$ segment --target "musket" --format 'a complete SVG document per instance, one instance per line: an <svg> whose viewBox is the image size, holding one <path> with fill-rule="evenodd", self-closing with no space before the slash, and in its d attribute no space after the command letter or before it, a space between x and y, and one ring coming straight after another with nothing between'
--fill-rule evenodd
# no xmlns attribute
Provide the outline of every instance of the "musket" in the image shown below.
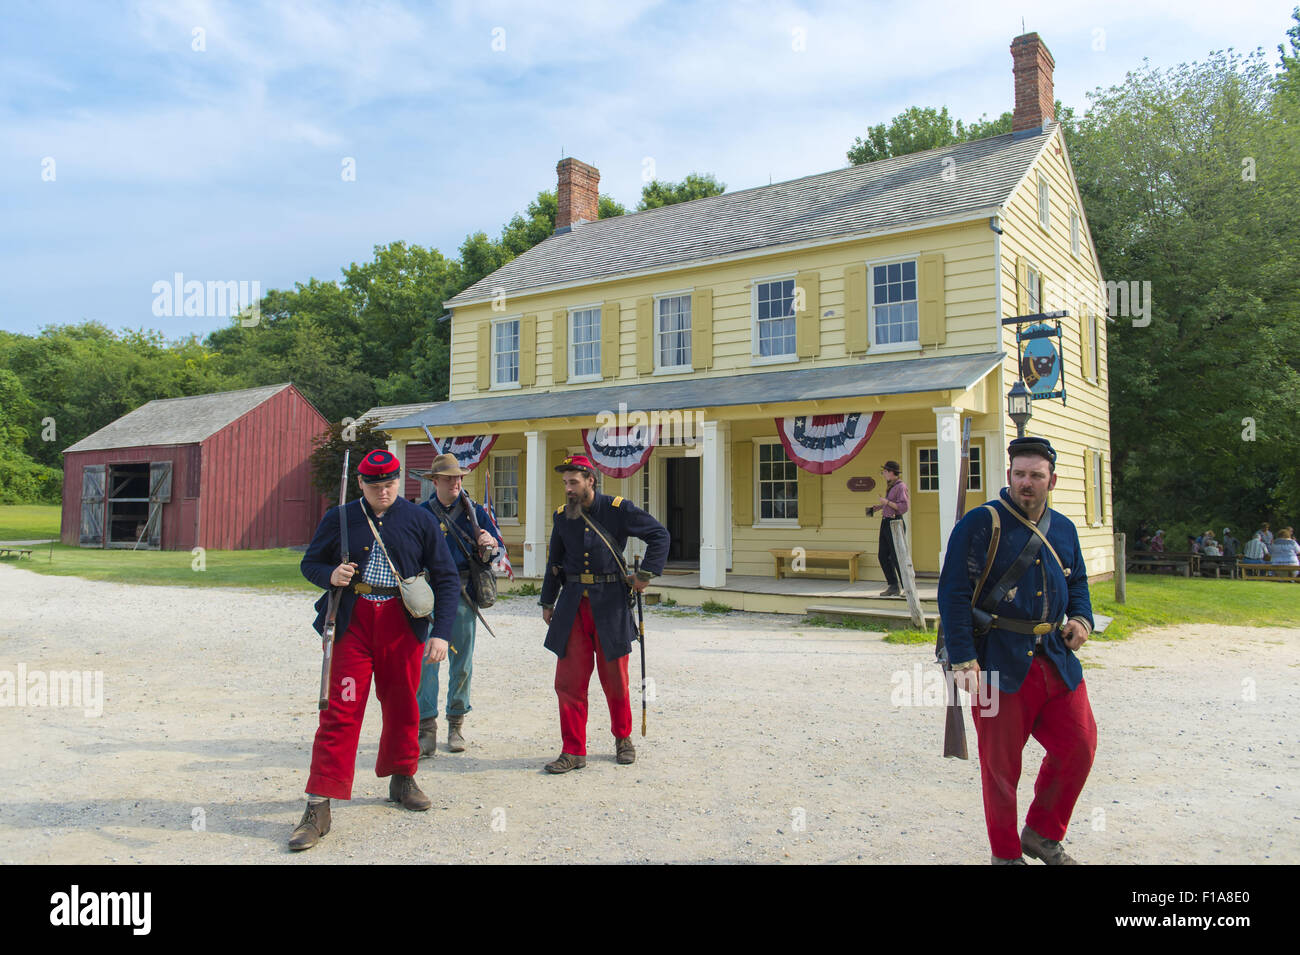
<svg viewBox="0 0 1300 955"><path fill-rule="evenodd" d="M337 615L345 587L336 587L331 590L323 636L323 656L318 708L321 712L329 708L329 690L332 662L332 654L336 633ZM345 451L341 480L339 511L342 564L350 564L347 525L345 513L350 449Z"/></svg>
<svg viewBox="0 0 1300 955"><path fill-rule="evenodd" d="M947 699L943 756L969 759L963 712L944 638L942 616L936 626L936 640L935 655L944 672ZM956 521L960 521L965 512L966 487L969 475L971 418L966 418L963 424L961 459L958 484Z"/></svg>
<svg viewBox="0 0 1300 955"><path fill-rule="evenodd" d="M641 663L642 715L641 733L644 738L647 732L646 674L645 649L645 634L643 612L643 603L642 592L634 587L637 610ZM634 573L639 570L639 554L634 560Z"/></svg>

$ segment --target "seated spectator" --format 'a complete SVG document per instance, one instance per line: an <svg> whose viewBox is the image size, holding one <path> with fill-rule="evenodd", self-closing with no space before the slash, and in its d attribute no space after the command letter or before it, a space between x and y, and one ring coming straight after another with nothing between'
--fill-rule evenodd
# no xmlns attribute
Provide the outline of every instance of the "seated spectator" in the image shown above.
<svg viewBox="0 0 1300 955"><path fill-rule="evenodd" d="M1262 540L1266 548L1271 546L1274 539L1274 534L1270 531L1270 526L1268 522L1262 522L1260 531L1259 532Z"/></svg>
<svg viewBox="0 0 1300 955"><path fill-rule="evenodd" d="M1187 540L1187 544L1188 552L1195 555L1201 553L1201 547L1198 538L1188 535Z"/></svg>
<svg viewBox="0 0 1300 955"><path fill-rule="evenodd" d="M1239 540L1232 536L1229 528L1225 527L1223 533L1222 550L1225 557L1233 558L1237 557L1241 546Z"/></svg>
<svg viewBox="0 0 1300 955"><path fill-rule="evenodd" d="M1257 531L1246 544L1243 553L1242 563L1251 564L1260 564L1264 562L1264 557L1268 552L1262 540L1261 532Z"/></svg>
<svg viewBox="0 0 1300 955"><path fill-rule="evenodd" d="M1202 555L1210 557L1220 557L1224 555L1213 536L1207 536L1202 546Z"/></svg>
<svg viewBox="0 0 1300 955"><path fill-rule="evenodd" d="M1284 528L1278 532L1277 536L1270 546L1271 561L1273 565L1288 565L1294 567L1300 566L1300 546L1293 538L1289 528ZM1300 572L1294 570L1289 572L1289 576L1297 576Z"/></svg>
<svg viewBox="0 0 1300 955"><path fill-rule="evenodd" d="M1150 542L1150 550L1154 553L1161 553L1165 551L1164 538L1164 530L1158 530L1152 538Z"/></svg>

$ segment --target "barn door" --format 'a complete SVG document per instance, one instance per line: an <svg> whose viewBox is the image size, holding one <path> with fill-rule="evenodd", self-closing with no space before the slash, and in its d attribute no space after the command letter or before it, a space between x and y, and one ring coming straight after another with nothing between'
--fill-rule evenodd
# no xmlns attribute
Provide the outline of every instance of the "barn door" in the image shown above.
<svg viewBox="0 0 1300 955"><path fill-rule="evenodd" d="M147 522L147 532L149 547L160 548L161 538L161 528L162 506L171 500L172 462L152 462L150 466L149 508Z"/></svg>
<svg viewBox="0 0 1300 955"><path fill-rule="evenodd" d="M88 465L83 467L83 475L81 501L81 515L79 541L80 545L104 546L104 488L106 467L102 465Z"/></svg>

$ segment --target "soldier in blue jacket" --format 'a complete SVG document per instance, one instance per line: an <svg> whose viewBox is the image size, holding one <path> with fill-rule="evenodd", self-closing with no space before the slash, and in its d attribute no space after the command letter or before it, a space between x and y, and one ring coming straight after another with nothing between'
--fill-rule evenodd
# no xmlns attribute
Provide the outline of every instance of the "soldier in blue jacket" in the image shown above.
<svg viewBox="0 0 1300 955"><path fill-rule="evenodd" d="M331 829L330 798L351 798L358 741L372 678L382 707L383 724L375 770L378 777L391 776L389 799L413 810L428 810L430 801L413 780L419 760L417 691L422 657L433 661L445 657L459 596L459 577L443 536L430 513L405 500L398 491L400 464L389 451L374 450L357 466L363 499L345 505L350 562L343 563L338 507L327 510L300 564L304 576L327 591L317 603L316 630L323 633L330 587L345 587L338 611L330 679L328 708L320 712L307 786L308 806L289 843L294 851L311 848ZM404 579L425 572L436 597L433 618L413 618L402 603L397 580L370 527L372 521L398 574Z"/></svg>
<svg viewBox="0 0 1300 955"><path fill-rule="evenodd" d="M559 704L562 741L562 754L544 767L550 773L563 773L586 766L587 691L593 667L597 669L609 708L618 764L631 764L635 759L628 675L628 656L637 633L629 603L629 590L620 561L629 535L647 542L647 552L632 586L639 592L663 569L669 547L669 532L654 518L624 498L599 493L596 489L596 468L585 455L571 456L555 469L564 475L567 504L556 510L548 554L548 564L539 602L548 628L545 646L558 656L555 683Z"/></svg>
<svg viewBox="0 0 1300 955"><path fill-rule="evenodd" d="M471 710L470 698L476 628L476 609L468 596L469 556L476 548L498 548L504 545L484 507L463 493L461 479L470 472L461 468L454 454L447 453L436 456L429 472L419 474L434 483L434 494L422 504L438 521L458 570L462 586L452 631L446 713L448 728L448 751L464 752L463 724L465 715ZM421 756L435 756L436 746L440 663L428 662L423 666L417 698L420 710L419 737ZM470 519L466 506L474 507L474 521Z"/></svg>
<svg viewBox="0 0 1300 955"><path fill-rule="evenodd" d="M995 501L967 513L955 526L948 543L939 584L939 605L956 684L970 692L978 740L987 830L994 864L1025 864L1021 852L1050 864L1075 864L1060 844L1092 764L1096 746L1096 728L1080 664L1074 653L1092 633L1093 621L1085 566L1076 528L1068 518L1046 506L1047 496L1056 483L1056 452L1044 438L1025 437L1010 442L1008 484ZM1046 750L1023 831L1017 836L1016 794L1023 747L1031 734ZM990 568L985 570L995 519L1001 535ZM974 624L977 617L990 626L985 632Z"/></svg>

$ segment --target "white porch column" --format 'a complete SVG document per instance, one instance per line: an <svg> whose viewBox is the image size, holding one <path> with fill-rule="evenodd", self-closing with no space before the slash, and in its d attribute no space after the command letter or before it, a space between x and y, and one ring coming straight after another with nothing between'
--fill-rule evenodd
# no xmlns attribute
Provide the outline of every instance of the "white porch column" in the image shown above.
<svg viewBox="0 0 1300 955"><path fill-rule="evenodd" d="M530 431L525 433L527 470L525 489L525 533L523 549L524 557L523 575L530 577L543 577L546 569L547 525L548 512L545 492L547 477L548 444L546 432Z"/></svg>
<svg viewBox="0 0 1300 955"><path fill-rule="evenodd" d="M386 441L387 450L397 458L399 465L399 495L405 498L406 468L405 462L407 441L403 439Z"/></svg>
<svg viewBox="0 0 1300 955"><path fill-rule="evenodd" d="M947 542L955 523L958 493L957 485L960 465L961 429L961 411L953 407L936 407L932 409L936 416L936 430L938 453L939 481L939 561L942 568Z"/></svg>
<svg viewBox="0 0 1300 955"><path fill-rule="evenodd" d="M729 422L703 421L703 434L702 475L700 577L701 587L723 587L726 583L726 569L728 561L727 534L731 519L730 497L727 491L727 457L729 442Z"/></svg>

